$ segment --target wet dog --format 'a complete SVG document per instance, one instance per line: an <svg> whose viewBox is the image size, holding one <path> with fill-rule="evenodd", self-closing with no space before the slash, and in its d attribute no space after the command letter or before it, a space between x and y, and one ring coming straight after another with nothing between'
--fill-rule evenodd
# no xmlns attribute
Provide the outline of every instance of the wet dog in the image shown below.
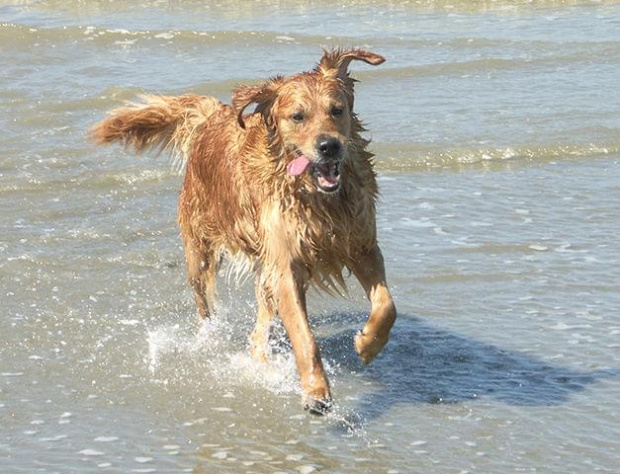
<svg viewBox="0 0 620 474"><path fill-rule="evenodd" d="M269 329L273 317L279 315L291 341L301 381L304 407L317 414L328 411L332 403L330 388L307 316L306 292L311 283L325 289L346 288L342 270L348 269L364 287L373 308L367 321L355 338L354 347L364 363L369 363L385 346L397 313L387 285L382 254L377 243L375 215L377 186L372 154L366 150L368 141L361 137L363 126L354 111L354 81L348 73L350 63L356 59L375 66L385 62L381 55L358 49L326 50L315 69L288 77L279 76L258 84L238 86L232 93L232 105L225 105L211 96L143 96L143 102L117 109L91 130L97 143L121 142L139 152L148 149L169 149L185 160L185 175L177 212L184 245L189 283L193 289L199 316L208 318L212 307L216 272L224 254L240 267L256 269L255 287L258 304L257 322L250 338L252 357L261 361L267 361ZM253 112L244 113L253 104Z"/></svg>

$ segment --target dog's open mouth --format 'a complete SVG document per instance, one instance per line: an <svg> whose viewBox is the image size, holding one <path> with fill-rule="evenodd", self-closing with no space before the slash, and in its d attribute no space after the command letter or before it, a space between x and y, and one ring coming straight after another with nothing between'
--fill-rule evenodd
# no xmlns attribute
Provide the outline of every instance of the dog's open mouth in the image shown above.
<svg viewBox="0 0 620 474"><path fill-rule="evenodd" d="M326 162L324 163L320 163L313 166L312 174L320 190L327 193L335 192L340 186L340 162Z"/></svg>
<svg viewBox="0 0 620 474"><path fill-rule="evenodd" d="M313 162L304 155L300 154L287 165L287 174L294 176L300 175L307 171L311 173L320 191L327 193L331 193L337 191L340 186L340 161L318 162Z"/></svg>

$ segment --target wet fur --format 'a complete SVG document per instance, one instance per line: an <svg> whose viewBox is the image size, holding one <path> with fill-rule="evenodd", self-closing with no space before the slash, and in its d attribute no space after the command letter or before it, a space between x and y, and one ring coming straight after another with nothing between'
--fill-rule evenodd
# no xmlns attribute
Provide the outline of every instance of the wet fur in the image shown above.
<svg viewBox="0 0 620 474"><path fill-rule="evenodd" d="M326 51L314 70L286 78L277 77L259 84L239 87L233 91L232 105L226 105L209 96L143 96L141 101L115 110L91 130L95 141L101 143L120 142L137 151L170 149L185 165L185 176L178 207L179 222L185 249L189 282L193 288L199 315L209 317L214 295L215 276L223 254L231 257L243 269L257 268L256 291L259 309L257 323L251 339L253 356L266 361L269 322L277 314L281 317L292 341L301 378L306 407L317 412L326 411L331 403L331 395L314 339L309 329L305 305L305 293L310 283L329 290L346 288L342 270L348 269L359 278L374 306L370 319L356 340L356 348L365 362L369 362L385 344L396 315L386 284L382 258L377 243L375 216L377 188L371 153L366 150L368 142L360 136L363 126L353 110L354 84L348 73L349 62L356 60L379 65L384 59L374 53L353 49ZM323 136L333 137L343 145L340 188L330 195L320 191L310 172L295 177L287 174L286 167L299 153L316 156L315 143ZM299 108L312 111L303 127L290 119L291 111ZM344 116L331 116L334 106L344 104ZM253 113L245 114L245 109L256 104Z"/></svg>

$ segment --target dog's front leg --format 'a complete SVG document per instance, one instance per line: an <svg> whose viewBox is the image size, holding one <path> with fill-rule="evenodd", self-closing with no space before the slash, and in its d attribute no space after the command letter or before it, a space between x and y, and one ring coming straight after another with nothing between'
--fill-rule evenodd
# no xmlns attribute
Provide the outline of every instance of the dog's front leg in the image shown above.
<svg viewBox="0 0 620 474"><path fill-rule="evenodd" d="M324 372L319 349L309 324L306 309L306 291L309 278L307 270L300 265L292 265L278 270L274 293L275 295L278 313L282 320L291 341L301 381L303 396L302 401L304 408L315 414L322 414L329 411L332 403L330 390L328 381Z"/></svg>
<svg viewBox="0 0 620 474"><path fill-rule="evenodd" d="M375 246L370 252L358 254L349 267L352 272L357 278L365 290L368 298L372 305L371 313L364 327L355 337L355 348L360 357L365 364L370 363L386 344L389 338L390 331L396 319L396 309L391 295L387 286L385 272L384 261L379 247Z"/></svg>

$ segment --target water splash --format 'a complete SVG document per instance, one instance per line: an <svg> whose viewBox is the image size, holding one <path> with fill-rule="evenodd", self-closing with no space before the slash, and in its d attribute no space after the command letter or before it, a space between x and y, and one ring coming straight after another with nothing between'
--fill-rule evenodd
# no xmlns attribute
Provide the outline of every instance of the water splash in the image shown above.
<svg viewBox="0 0 620 474"><path fill-rule="evenodd" d="M276 394L300 393L300 386L294 357L282 335L275 337L271 343L273 353L268 364L257 362L251 358L248 343L241 342L234 323L228 323L227 317L218 317L205 321L194 336L176 325L162 326L147 332L148 354L146 360L151 376L157 377L163 374L177 378L183 378L187 373L187 367L192 367L192 377L199 373L203 379L209 379L212 383L225 388L244 387L259 387Z"/></svg>

